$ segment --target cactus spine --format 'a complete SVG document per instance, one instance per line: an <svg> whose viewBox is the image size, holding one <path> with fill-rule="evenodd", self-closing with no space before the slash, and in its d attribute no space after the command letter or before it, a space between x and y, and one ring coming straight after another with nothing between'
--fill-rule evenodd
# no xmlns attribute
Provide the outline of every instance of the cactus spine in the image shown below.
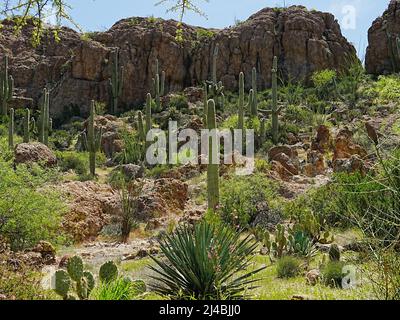
<svg viewBox="0 0 400 320"><path fill-rule="evenodd" d="M161 109L161 98L164 94L165 88L165 73L163 70L160 78L159 69L159 61L160 60L156 59L156 71L155 78L153 78L153 88L157 110L158 111L162 110Z"/></svg>
<svg viewBox="0 0 400 320"><path fill-rule="evenodd" d="M29 143L30 139L30 111L29 109L25 109L25 113L23 121L23 142L25 143Z"/></svg>
<svg viewBox="0 0 400 320"><path fill-rule="evenodd" d="M9 135L8 139L9 145L9 149L12 150L14 149L14 109L12 108L10 109L9 120Z"/></svg>
<svg viewBox="0 0 400 320"><path fill-rule="evenodd" d="M120 96L121 96L123 88L124 68L123 66L120 66L119 59L119 49L117 48L114 52L114 57L112 67L112 75L110 81L109 79L110 84L110 88L112 101L111 100L112 109L112 113L116 115L118 108L118 101Z"/></svg>
<svg viewBox="0 0 400 320"><path fill-rule="evenodd" d="M92 99L90 110L90 114L88 124L87 146L88 147L89 155L89 161L90 173L92 177L95 177L96 163L96 150L97 152L95 141L95 130L94 126L95 110L95 103Z"/></svg>
<svg viewBox="0 0 400 320"><path fill-rule="evenodd" d="M251 97L250 104L250 108L251 116L254 117L258 117L258 111L257 86L257 72L255 66L252 70L252 90L250 93Z"/></svg>
<svg viewBox="0 0 400 320"><path fill-rule="evenodd" d="M1 114L3 115L7 115L8 113L8 104L11 100L13 95L14 87L14 80L12 76L8 74L8 56L6 55L3 59L3 69L5 69L0 72L0 94Z"/></svg>
<svg viewBox="0 0 400 320"><path fill-rule="evenodd" d="M217 151L217 149L213 148L213 140L217 141L215 135L217 135L216 128L215 104L214 100L209 100L207 109L208 113L207 117L208 123L208 129L213 131L210 131L209 144L208 160L207 173L207 181L208 203L208 208L211 210L215 210L219 203L219 163L213 163L213 158L216 158L219 162L219 155L217 154L216 156L212 153Z"/></svg>

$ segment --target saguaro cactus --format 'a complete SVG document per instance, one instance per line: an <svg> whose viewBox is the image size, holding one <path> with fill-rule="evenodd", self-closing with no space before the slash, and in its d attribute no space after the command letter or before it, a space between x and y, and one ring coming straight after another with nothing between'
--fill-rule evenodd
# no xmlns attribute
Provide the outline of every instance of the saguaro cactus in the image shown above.
<svg viewBox="0 0 400 320"><path fill-rule="evenodd" d="M10 109L9 118L9 134L8 139L9 145L9 149L12 150L14 149L14 109L12 108Z"/></svg>
<svg viewBox="0 0 400 320"><path fill-rule="evenodd" d="M93 178L95 176L96 164L96 153L97 149L95 141L95 130L94 126L95 110L95 104L94 100L92 100L90 110L90 114L89 118L88 123L87 145L89 153L89 161L90 173Z"/></svg>
<svg viewBox="0 0 400 320"><path fill-rule="evenodd" d="M252 88L250 106L250 112L252 117L258 117L258 105L257 92L258 94L257 87L257 73L256 68L253 68L252 71Z"/></svg>
<svg viewBox="0 0 400 320"><path fill-rule="evenodd" d="M40 107L40 111L38 133L38 141L46 145L48 145L49 130L50 126L49 107L49 93L46 87L43 91L42 102Z"/></svg>
<svg viewBox="0 0 400 320"><path fill-rule="evenodd" d="M203 109L204 107L203 121L204 127L207 127L208 125L207 119L208 107L208 87L207 83L204 83L203 92Z"/></svg>
<svg viewBox="0 0 400 320"><path fill-rule="evenodd" d="M27 109L25 109L25 113L23 121L23 142L25 143L29 143L30 139L30 111L27 107Z"/></svg>
<svg viewBox="0 0 400 320"><path fill-rule="evenodd" d="M212 66L212 81L214 86L216 86L218 84L217 77L217 61L219 52L219 48L218 44L217 44L214 49L213 55Z"/></svg>
<svg viewBox="0 0 400 320"><path fill-rule="evenodd" d="M1 114L3 115L7 115L8 113L8 104L12 98L14 89L14 82L13 78L8 72L8 56L6 55L3 59L3 70L0 71L0 92Z"/></svg>
<svg viewBox="0 0 400 320"><path fill-rule="evenodd" d="M239 75L239 100L238 105L239 103L238 118L238 129L242 130L243 133L244 131L244 112L245 108L244 95L244 74L242 71Z"/></svg>
<svg viewBox="0 0 400 320"><path fill-rule="evenodd" d="M146 117L145 115L146 121L145 133L147 136L148 130L149 132L152 128L152 112L151 108L152 98L150 93L147 94L146 105Z"/></svg>
<svg viewBox="0 0 400 320"><path fill-rule="evenodd" d="M145 130L143 122L143 115L141 111L139 111L137 117L137 129L139 138L141 141L145 141L146 137Z"/></svg>
<svg viewBox="0 0 400 320"><path fill-rule="evenodd" d="M124 67L120 66L119 59L119 49L117 48L114 52L114 56L112 64L112 75L110 79L109 80L110 84L111 100L111 110L113 114L116 114L118 109L119 98L122 94L123 86L124 71Z"/></svg>
<svg viewBox="0 0 400 320"><path fill-rule="evenodd" d="M155 77L151 80L153 80L153 88L157 110L158 111L162 110L161 109L161 98L164 94L165 88L165 72L163 71L161 72L161 76L160 78L159 69L159 61L160 60L156 59L156 70Z"/></svg>
<svg viewBox="0 0 400 320"><path fill-rule="evenodd" d="M218 133L213 129L217 129L216 128L215 104L214 100L208 100L208 113L207 117L208 123L208 130L214 130L210 132L209 143L208 163L207 170L207 181L208 203L208 208L211 210L215 210L219 203L219 163L213 163L213 158L215 158L214 152L218 151L213 146L213 140L217 142L218 138L214 136ZM216 157L219 162L219 156L217 153Z"/></svg>

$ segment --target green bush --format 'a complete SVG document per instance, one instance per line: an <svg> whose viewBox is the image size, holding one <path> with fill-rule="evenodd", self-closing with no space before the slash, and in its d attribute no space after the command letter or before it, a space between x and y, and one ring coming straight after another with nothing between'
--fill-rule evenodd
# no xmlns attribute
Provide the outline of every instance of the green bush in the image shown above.
<svg viewBox="0 0 400 320"><path fill-rule="evenodd" d="M326 99L331 98L333 97L336 90L336 81L337 75L335 70L326 69L321 71L316 71L312 76L312 81L316 90L319 99Z"/></svg>
<svg viewBox="0 0 400 320"><path fill-rule="evenodd" d="M90 298L93 300L113 301L126 300L133 300L142 291L138 290L136 283L128 279L121 277L117 278L117 279L110 282L101 282L92 292Z"/></svg>
<svg viewBox="0 0 400 320"><path fill-rule="evenodd" d="M377 98L377 103L381 103L386 104L394 101L398 101L400 98L400 75L390 75L388 76L380 76L371 88L367 88L365 91L367 95Z"/></svg>
<svg viewBox="0 0 400 320"><path fill-rule="evenodd" d="M249 267L257 248L257 242L248 236L243 238L240 233L232 231L230 228L222 226L214 226L205 221L195 225L194 230L189 226L178 227L173 235L165 235L160 242L160 248L165 257L162 261L152 257L157 266L148 267L156 274L152 276L154 282L151 286L155 292L173 299L195 300L221 300L228 299L233 300L246 298L255 280L254 275L264 268L248 272Z"/></svg>
<svg viewBox="0 0 400 320"><path fill-rule="evenodd" d="M53 182L57 178L53 171L46 171L38 166L34 166L29 169L24 165L20 165L14 170L11 163L6 162L0 156L0 234L10 245L13 250L20 250L35 246L39 240L45 240L56 244L61 243L65 240L63 236L60 232L60 224L65 207L58 193L49 188L44 187L47 182Z"/></svg>
<svg viewBox="0 0 400 320"><path fill-rule="evenodd" d="M254 220L258 211L257 208L257 204L264 202L271 203L277 196L277 189L276 184L269 180L262 174L253 174L255 175L245 177L232 175L228 179L221 181L220 192L220 206L219 211L223 220L227 223L239 227L248 227L250 223Z"/></svg>
<svg viewBox="0 0 400 320"><path fill-rule="evenodd" d="M72 151L67 151L63 152L58 152L56 153L60 170L64 172L71 170L75 171L79 175L87 175L89 170L89 160L88 153L84 153Z"/></svg>
<svg viewBox="0 0 400 320"><path fill-rule="evenodd" d="M345 274L343 272L344 262L338 261L329 261L322 269L322 278L324 282L325 285L337 288L341 288L342 286L342 280Z"/></svg>
<svg viewBox="0 0 400 320"><path fill-rule="evenodd" d="M276 266L277 274L278 278L291 278L295 277L299 275L301 271L301 260L295 257L291 256L284 256L278 260L276 264Z"/></svg>
<svg viewBox="0 0 400 320"><path fill-rule="evenodd" d="M170 100L170 108L174 108L177 110L187 109L189 106L188 101L186 96L182 95L173 95Z"/></svg>

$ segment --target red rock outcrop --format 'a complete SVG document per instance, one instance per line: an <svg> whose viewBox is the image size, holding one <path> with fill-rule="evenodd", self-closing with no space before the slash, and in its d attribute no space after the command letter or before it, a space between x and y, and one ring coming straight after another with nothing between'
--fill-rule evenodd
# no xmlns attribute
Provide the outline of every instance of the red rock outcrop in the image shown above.
<svg viewBox="0 0 400 320"><path fill-rule="evenodd" d="M274 55L278 56L280 69L283 76L307 80L314 71L329 68L343 70L355 52L354 47L342 36L339 25L332 14L315 11L308 11L305 7L293 6L285 9L266 8L253 15L246 21L237 26L220 30L208 30L184 25L184 43L178 43L175 39L177 27L176 21L170 20L139 18L132 18L119 21L109 31L93 33L86 37L68 28L62 28L59 33L60 43L54 40L50 31L39 47L33 48L31 44L32 23L28 24L17 37L13 32L13 22L4 20L0 38L0 58L5 54L9 54L11 73L15 77L16 95L34 99L35 105L41 96L43 87L47 85L51 90L51 112L53 117L60 117L75 109L86 113L91 99L108 103L109 99L108 79L111 73L111 54L116 47L120 48L120 62L125 67L124 80L125 86L120 100L121 106L132 107L143 102L147 93L151 87L156 57L160 62L160 68L166 72L166 91L179 91L187 87L200 84L211 77L212 54L216 45L220 47L217 66L217 76L228 90L236 89L239 74L242 70L249 80L252 68L256 66L258 73L258 86L263 89L271 84L271 68ZM246 86L251 85L248 80Z"/></svg>
<svg viewBox="0 0 400 320"><path fill-rule="evenodd" d="M383 14L374 21L368 32L368 40L369 44L366 53L366 59L365 64L367 72L375 75L388 74L400 71L400 53L397 48L396 42L398 37L400 37L400 3L396 0L391 0L387 10Z"/></svg>

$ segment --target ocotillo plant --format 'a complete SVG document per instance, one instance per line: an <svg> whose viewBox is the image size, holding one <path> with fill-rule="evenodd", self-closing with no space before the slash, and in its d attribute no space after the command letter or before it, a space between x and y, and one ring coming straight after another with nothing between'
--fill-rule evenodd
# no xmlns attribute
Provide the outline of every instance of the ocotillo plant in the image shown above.
<svg viewBox="0 0 400 320"><path fill-rule="evenodd" d="M117 48L114 52L114 56L112 64L112 74L110 79L109 80L110 85L111 101L111 113L116 114L118 109L119 97L121 96L123 88L124 71L124 67L120 66L119 59L119 49Z"/></svg>
<svg viewBox="0 0 400 320"><path fill-rule="evenodd" d="M160 60L156 59L156 63L155 70L156 68L155 77L152 79L153 83L153 90L155 98L156 105L157 111L161 111L161 98L164 94L165 88L165 73L163 70L160 78L159 69L159 61Z"/></svg>
<svg viewBox="0 0 400 320"><path fill-rule="evenodd" d="M252 90L253 90L251 94L252 98L251 99L250 108L251 116L254 117L258 117L258 105L257 92L258 94L257 87L257 73L256 68L253 68L252 71Z"/></svg>
<svg viewBox="0 0 400 320"><path fill-rule="evenodd" d="M4 56L3 61L3 70L0 70L0 92L1 114L3 115L7 115L8 113L8 104L12 98L14 89L14 82L13 78L8 72L8 56Z"/></svg>
<svg viewBox="0 0 400 320"><path fill-rule="evenodd" d="M208 129L213 131L210 131L208 156L207 177L208 208L211 210L215 210L219 203L219 154L215 154L213 153L218 152L218 148L213 148L213 141L218 143L216 135L217 135L217 131L213 130L217 128L216 124L215 105L214 100L208 100L208 113L207 117L208 123ZM217 163L214 163L216 159Z"/></svg>
<svg viewBox="0 0 400 320"><path fill-rule="evenodd" d="M25 143L29 143L30 139L30 111L29 109L25 109L25 114L23 120L23 142Z"/></svg>
<svg viewBox="0 0 400 320"><path fill-rule="evenodd" d="M38 138L39 142L44 143L42 144L48 145L48 141L50 125L49 106L49 93L47 89L45 88L43 92L42 103L40 111L39 124L39 136Z"/></svg>
<svg viewBox="0 0 400 320"><path fill-rule="evenodd" d="M92 177L95 177L96 163L96 155L97 147L95 141L95 130L94 126L95 112L95 103L92 99L90 110L90 114L89 118L88 123L87 145L89 153L89 161L90 173Z"/></svg>
<svg viewBox="0 0 400 320"><path fill-rule="evenodd" d="M10 109L9 118L9 134L8 139L9 145L9 149L12 150L14 149L14 109L12 108Z"/></svg>

